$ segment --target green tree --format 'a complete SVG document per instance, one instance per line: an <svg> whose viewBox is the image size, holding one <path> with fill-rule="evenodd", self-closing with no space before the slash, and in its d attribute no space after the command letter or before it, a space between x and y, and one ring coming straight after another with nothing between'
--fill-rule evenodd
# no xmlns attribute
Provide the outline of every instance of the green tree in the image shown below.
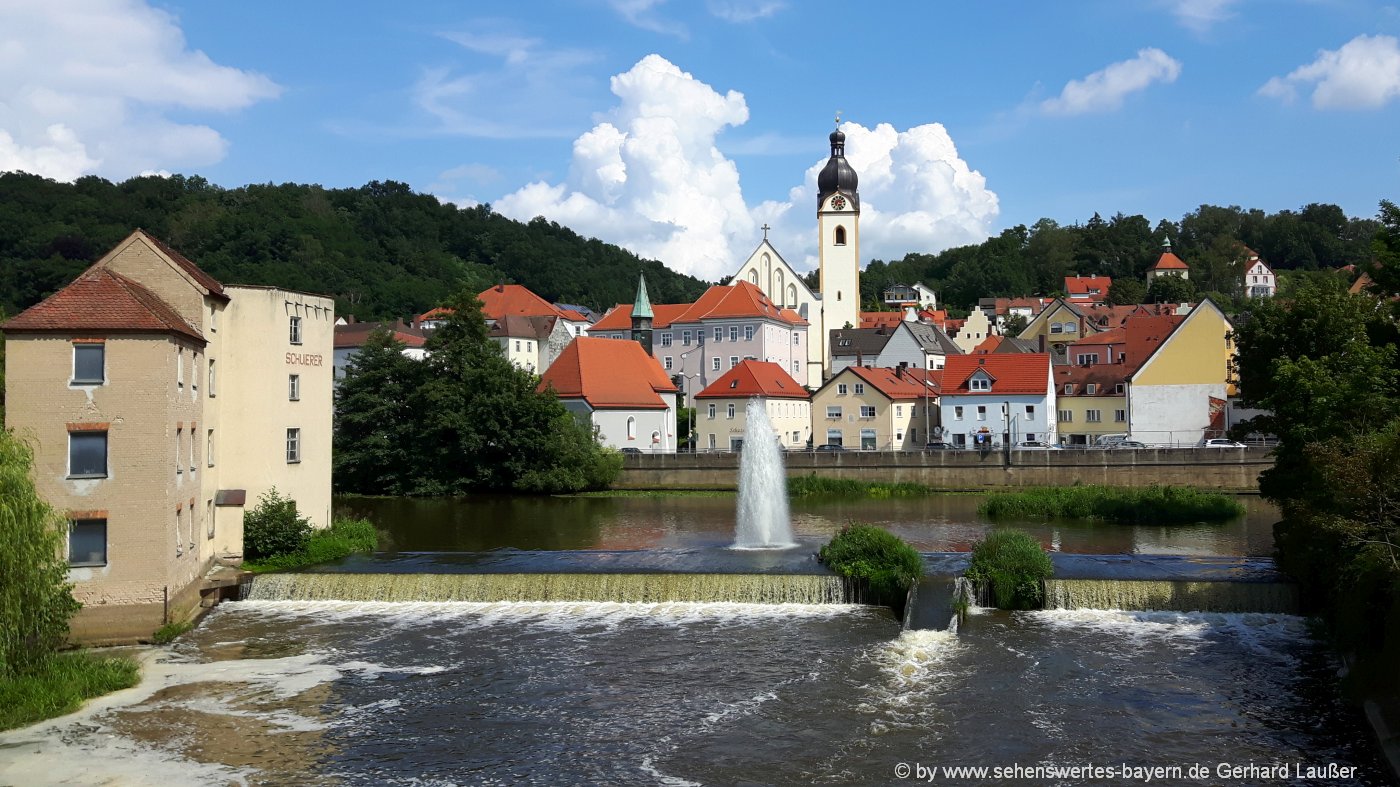
<svg viewBox="0 0 1400 787"><path fill-rule="evenodd" d="M1196 295L1196 289L1189 279L1181 276L1166 275L1154 277L1147 289L1147 303L1180 303L1193 301Z"/></svg>
<svg viewBox="0 0 1400 787"><path fill-rule="evenodd" d="M1145 283L1136 278L1121 278L1114 278L1108 294L1108 302L1113 305L1134 305L1146 302L1147 296L1147 287Z"/></svg>
<svg viewBox="0 0 1400 787"><path fill-rule="evenodd" d="M1372 277L1375 291L1383 295L1400 295L1400 207L1388 200L1383 200L1380 204L1378 218L1380 226L1376 231L1372 243L1372 248L1375 264L1372 268Z"/></svg>
<svg viewBox="0 0 1400 787"><path fill-rule="evenodd" d="M418 414L412 409L417 393L427 377L427 364L404 356L405 345L395 339L390 331L382 330L372 334L351 361L335 392L334 484L338 490L387 495L406 495L414 491L411 478L404 470L417 464Z"/></svg>
<svg viewBox="0 0 1400 787"><path fill-rule="evenodd" d="M0 679L35 673L46 666L65 638L69 619L81 607L71 596L71 585L67 583L67 562L61 555L64 545L64 522L60 515L39 496L31 479L32 451L11 432L0 429Z"/></svg>

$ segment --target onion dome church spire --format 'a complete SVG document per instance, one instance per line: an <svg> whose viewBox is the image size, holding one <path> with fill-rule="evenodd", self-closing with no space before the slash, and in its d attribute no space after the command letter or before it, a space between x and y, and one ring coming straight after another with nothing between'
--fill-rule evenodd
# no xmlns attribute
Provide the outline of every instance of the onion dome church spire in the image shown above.
<svg viewBox="0 0 1400 787"><path fill-rule="evenodd" d="M819 210L833 194L840 193L846 196L854 210L859 211L858 175L845 158L845 135L838 126L829 137L831 147L830 158L817 177Z"/></svg>

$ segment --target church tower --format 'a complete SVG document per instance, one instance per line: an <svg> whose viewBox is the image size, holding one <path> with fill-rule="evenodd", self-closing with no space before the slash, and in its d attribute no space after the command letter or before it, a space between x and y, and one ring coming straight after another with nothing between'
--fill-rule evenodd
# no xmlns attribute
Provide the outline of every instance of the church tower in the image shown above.
<svg viewBox="0 0 1400 787"><path fill-rule="evenodd" d="M639 284L631 315L632 330L631 334L633 340L638 342L650 357L653 353L653 321L654 317L646 287L644 275L639 275Z"/></svg>
<svg viewBox="0 0 1400 787"><path fill-rule="evenodd" d="M845 135L838 127L830 136L831 156L817 178L818 194L819 259L821 307L823 313L821 341L824 347L825 365L830 369L829 332L850 326L860 328L859 243L859 223L860 205L857 174L844 157Z"/></svg>

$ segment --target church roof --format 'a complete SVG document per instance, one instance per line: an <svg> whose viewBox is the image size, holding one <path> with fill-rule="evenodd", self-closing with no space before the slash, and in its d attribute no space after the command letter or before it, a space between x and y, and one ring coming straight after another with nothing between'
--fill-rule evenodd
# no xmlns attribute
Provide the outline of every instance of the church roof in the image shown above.
<svg viewBox="0 0 1400 787"><path fill-rule="evenodd" d="M631 319L633 304L617 304L595 323L588 327L588 331L595 336L607 332L623 332L630 331L632 326ZM681 315L693 305L685 302L684 304L657 304L652 306L653 318L652 329L662 329L668 327Z"/></svg>
<svg viewBox="0 0 1400 787"><path fill-rule="evenodd" d="M771 319L795 325L806 325L807 321L789 309L779 308L757 286L745 281L740 281L730 285L716 285L711 287L681 315L672 321L689 323L707 319L758 317Z"/></svg>
<svg viewBox="0 0 1400 787"><path fill-rule="evenodd" d="M633 341L621 341L592 337L580 337L573 340L541 377L538 390L552 388L560 399L582 399L595 409L665 409L668 405L660 394L673 394L678 390L667 376L658 362Z"/></svg>
<svg viewBox="0 0 1400 787"><path fill-rule="evenodd" d="M831 151L830 158L818 176L818 209L820 210L827 197L839 192L850 198L854 210L859 211L858 176L844 156L845 135L839 128L830 135Z"/></svg>
<svg viewBox="0 0 1400 787"><path fill-rule="evenodd" d="M639 275L639 281L637 293L631 312L632 318L652 318L654 317L646 287L645 279L644 275Z"/></svg>

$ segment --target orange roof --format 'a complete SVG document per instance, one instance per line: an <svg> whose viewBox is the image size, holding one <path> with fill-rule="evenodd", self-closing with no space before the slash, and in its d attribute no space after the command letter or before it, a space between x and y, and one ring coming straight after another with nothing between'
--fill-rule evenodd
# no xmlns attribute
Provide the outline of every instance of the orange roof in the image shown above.
<svg viewBox="0 0 1400 787"><path fill-rule="evenodd" d="M951 355L946 358L942 380L944 394L997 396L1008 394L1045 394L1050 380L1051 363L1050 356L1044 353L1016 353L1012 354ZM968 381L977 370L983 370L993 379L992 390L988 392L972 392L968 386Z"/></svg>
<svg viewBox="0 0 1400 787"><path fill-rule="evenodd" d="M1124 328L1127 340L1126 359L1125 363L1130 369L1137 370L1157 348L1185 319L1185 315L1167 314L1169 315L1140 316L1131 318L1125 323Z"/></svg>
<svg viewBox="0 0 1400 787"><path fill-rule="evenodd" d="M841 374L849 372L857 376L888 398L894 400L920 399L926 396L927 392L918 369L900 369L880 367L852 366L842 370ZM841 375L835 375L831 380L835 380Z"/></svg>
<svg viewBox="0 0 1400 787"><path fill-rule="evenodd" d="M974 354L985 354L994 352L999 347L1003 340L1002 336L995 334L991 334L974 348Z"/></svg>
<svg viewBox="0 0 1400 787"><path fill-rule="evenodd" d="M589 332L596 334L608 331L626 332L631 330L631 315L633 304L619 304L611 309L599 320L588 328ZM668 328L691 304L654 304L652 307L653 313L652 329Z"/></svg>
<svg viewBox="0 0 1400 787"><path fill-rule="evenodd" d="M552 316L575 320L584 320L583 316L573 312L569 315L522 285L498 284L478 294L477 298L483 303L483 317L496 321L510 315L519 316Z"/></svg>
<svg viewBox="0 0 1400 787"><path fill-rule="evenodd" d="M931 310L923 309L918 314L918 319L925 322L929 322L941 326L947 321L947 311L942 309L936 310Z"/></svg>
<svg viewBox="0 0 1400 787"><path fill-rule="evenodd" d="M430 320L443 319L455 313L455 310L447 307L437 307L417 316L415 322L419 323Z"/></svg>
<svg viewBox="0 0 1400 787"><path fill-rule="evenodd" d="M732 285L716 285L711 287L681 315L675 318L673 322L695 322L706 319L759 317L773 319L796 325L806 325L806 321L791 310L778 307L755 285L745 281L739 281Z"/></svg>
<svg viewBox="0 0 1400 787"><path fill-rule="evenodd" d="M1189 266L1185 263L1171 251L1167 251L1162 253L1156 263L1152 266L1151 270L1189 270Z"/></svg>
<svg viewBox="0 0 1400 787"><path fill-rule="evenodd" d="M863 329L883 327L890 328L897 327L903 320L903 312L861 312L859 327Z"/></svg>
<svg viewBox="0 0 1400 787"><path fill-rule="evenodd" d="M361 347L376 330L387 329L393 338L409 347L423 347L426 340L421 331L397 324L378 322L368 322L334 326L334 348Z"/></svg>
<svg viewBox="0 0 1400 787"><path fill-rule="evenodd" d="M578 337L571 342L542 376L538 390L552 388L562 399L582 399L595 409L664 409L669 405L659 394L677 392L677 388L666 375L659 363L644 351L638 343L593 337Z"/></svg>
<svg viewBox="0 0 1400 787"><path fill-rule="evenodd" d="M1089 366L1077 366L1063 365L1055 367L1055 383L1058 396L1119 396L1117 386L1125 382L1134 370L1125 365L1115 364L1100 364ZM1064 387L1067 383L1073 385L1072 393L1064 394ZM1091 383L1095 385L1094 394L1088 394L1086 385Z"/></svg>
<svg viewBox="0 0 1400 787"><path fill-rule="evenodd" d="M1111 286L1112 281L1111 277L1103 276L1075 276L1064 277L1065 290L1071 299L1082 299L1101 300L1106 297Z"/></svg>
<svg viewBox="0 0 1400 787"><path fill-rule="evenodd" d="M3 327L6 332L51 331L108 333L116 332L137 333L174 333L203 342L204 338L197 329L187 323L175 310L144 286L107 268L94 266L59 291L10 320Z"/></svg>
<svg viewBox="0 0 1400 787"><path fill-rule="evenodd" d="M698 394L695 398L744 398L756 396L765 398L808 399L809 393L776 363L751 360L745 360L733 367Z"/></svg>

